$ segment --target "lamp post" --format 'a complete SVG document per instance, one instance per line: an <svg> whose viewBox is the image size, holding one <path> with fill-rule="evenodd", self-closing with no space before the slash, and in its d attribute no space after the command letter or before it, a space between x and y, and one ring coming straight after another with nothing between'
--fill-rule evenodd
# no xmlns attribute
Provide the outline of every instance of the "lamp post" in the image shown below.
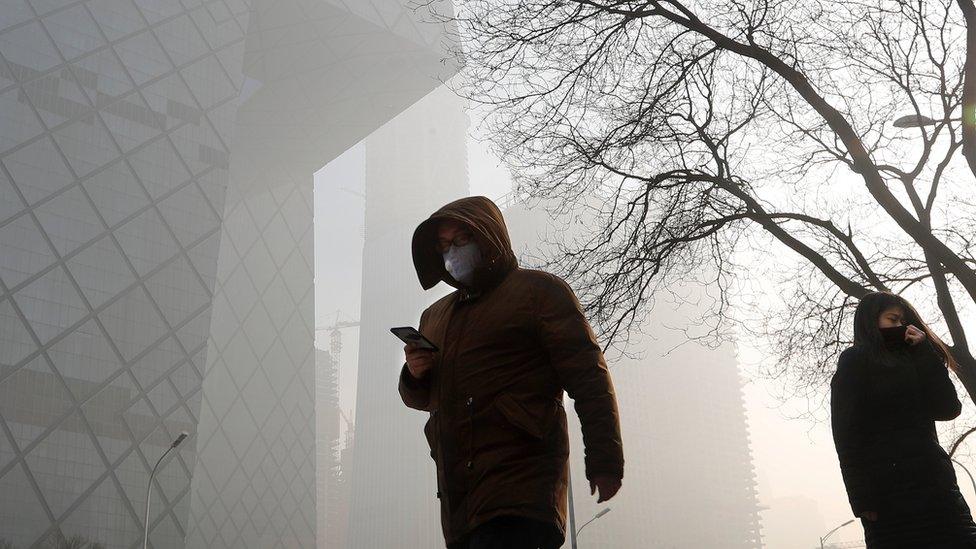
<svg viewBox="0 0 976 549"><path fill-rule="evenodd" d="M568 510L569 512L571 549L577 549L577 536L576 538L577 531L575 525L575 516L573 496L571 467L568 476Z"/></svg>
<svg viewBox="0 0 976 549"><path fill-rule="evenodd" d="M579 534L585 526L610 512L611 508L607 507L599 512L592 518L581 526L576 532L576 534Z"/></svg>
<svg viewBox="0 0 976 549"><path fill-rule="evenodd" d="M179 435L171 444L169 448L160 456L152 470L148 481L147 494L145 507L144 538L143 549L147 549L148 545L150 506L150 502L153 480L157 470L165 457L173 450L179 446L188 436L187 432L183 431Z"/></svg>
<svg viewBox="0 0 976 549"><path fill-rule="evenodd" d="M976 492L976 480L971 473L967 467L958 461L954 458L950 458L952 462L953 462L960 466L966 473L970 480L973 486L974 492Z"/></svg>
<svg viewBox="0 0 976 549"><path fill-rule="evenodd" d="M825 536L820 537L820 548L824 549L824 544L828 537L838 530L854 522L856 519L850 519L831 530L824 535Z"/></svg>
<svg viewBox="0 0 976 549"><path fill-rule="evenodd" d="M600 511L592 518L577 529L575 526L575 513L573 499L572 480L570 474L568 490L569 520L569 528L571 548L573 549L577 549L577 536L585 526L608 513L611 509L608 507Z"/></svg>

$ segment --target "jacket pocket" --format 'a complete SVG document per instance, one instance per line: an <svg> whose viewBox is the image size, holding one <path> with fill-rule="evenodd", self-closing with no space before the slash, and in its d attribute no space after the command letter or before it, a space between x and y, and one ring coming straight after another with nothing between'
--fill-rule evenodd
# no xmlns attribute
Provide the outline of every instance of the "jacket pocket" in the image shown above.
<svg viewBox="0 0 976 549"><path fill-rule="evenodd" d="M508 421L514 426L520 429L534 438L541 440L545 438L545 429L539 419L531 414L526 408L511 395L506 393L499 396L495 401L495 406Z"/></svg>

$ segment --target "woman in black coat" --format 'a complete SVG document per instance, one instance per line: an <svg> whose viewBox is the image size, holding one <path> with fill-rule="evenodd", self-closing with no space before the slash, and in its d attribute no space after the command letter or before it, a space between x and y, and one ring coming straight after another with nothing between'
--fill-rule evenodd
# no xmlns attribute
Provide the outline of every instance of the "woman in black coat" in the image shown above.
<svg viewBox="0 0 976 549"><path fill-rule="evenodd" d="M945 346L920 319L915 309L902 297L886 292L866 295L858 305L854 323L854 346L843 352L831 384L832 431L842 473L854 514L861 518L868 549L949 549L976 548L976 529L969 509L959 490L953 468L948 456L939 443L934 422L954 419L960 414L961 406L947 368L955 368L955 363Z"/></svg>

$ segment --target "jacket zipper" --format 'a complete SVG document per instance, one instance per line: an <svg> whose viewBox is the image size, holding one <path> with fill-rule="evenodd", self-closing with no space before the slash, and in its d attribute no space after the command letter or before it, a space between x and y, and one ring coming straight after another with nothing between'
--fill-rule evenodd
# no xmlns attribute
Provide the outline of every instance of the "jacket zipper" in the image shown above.
<svg viewBox="0 0 976 549"><path fill-rule="evenodd" d="M469 427L468 450L464 466L469 472L473 467L474 416L473 409L473 398L469 395L465 397L464 405L468 409ZM462 339L466 328L469 323L472 312L470 308L473 304L460 302L455 302L455 307L460 306L470 307L463 313L456 336L458 342ZM456 381L456 375L457 367L456 360L459 353L459 346L455 346L453 350L451 364L451 377L450 390L456 397L458 393L458 389ZM470 492L471 486L470 475L464 475L463 482L465 493ZM458 311L456 308L448 322L453 321L457 316ZM455 405L456 401L450 404Z"/></svg>
<svg viewBox="0 0 976 549"><path fill-rule="evenodd" d="M450 481L448 474L448 464L445 463L442 445L443 438L442 421L438 418L435 422L435 428L437 435L437 444L438 466L442 469L444 478L444 486L438 486L438 494L447 509L451 510L451 499L450 495L452 487L448 485ZM446 356L442 359L442 364L451 363L450 379L447 375L442 375L437 387L438 395L438 407L455 404L445 402L443 398L443 389L446 384L456 393L456 370L454 362L458 353L458 347L455 346L449 363ZM445 343L450 324L457 317L458 305L463 305L460 301L456 301L452 306L449 316L442 332L441 341ZM467 324L468 316L461 318L462 322L456 336L458 340ZM473 442L473 437L469 442L469 463L471 449ZM466 491L471 487L466 486ZM438 485L441 479L438 478ZM452 515L452 524L454 519Z"/></svg>

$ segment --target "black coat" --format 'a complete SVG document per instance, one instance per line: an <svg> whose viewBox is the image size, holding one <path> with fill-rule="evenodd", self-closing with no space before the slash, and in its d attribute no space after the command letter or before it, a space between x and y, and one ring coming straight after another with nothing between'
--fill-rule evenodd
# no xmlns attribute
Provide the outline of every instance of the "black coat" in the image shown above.
<svg viewBox="0 0 976 549"><path fill-rule="evenodd" d="M841 469L852 509L856 517L872 511L878 513L878 521L862 520L869 548L949 548L976 547L976 530L969 509L959 491L952 463L939 443L934 421L950 420L960 415L961 405L942 359L927 341L915 347L906 346L883 359L874 357L864 349L853 347L843 352L831 384L832 429Z"/></svg>

